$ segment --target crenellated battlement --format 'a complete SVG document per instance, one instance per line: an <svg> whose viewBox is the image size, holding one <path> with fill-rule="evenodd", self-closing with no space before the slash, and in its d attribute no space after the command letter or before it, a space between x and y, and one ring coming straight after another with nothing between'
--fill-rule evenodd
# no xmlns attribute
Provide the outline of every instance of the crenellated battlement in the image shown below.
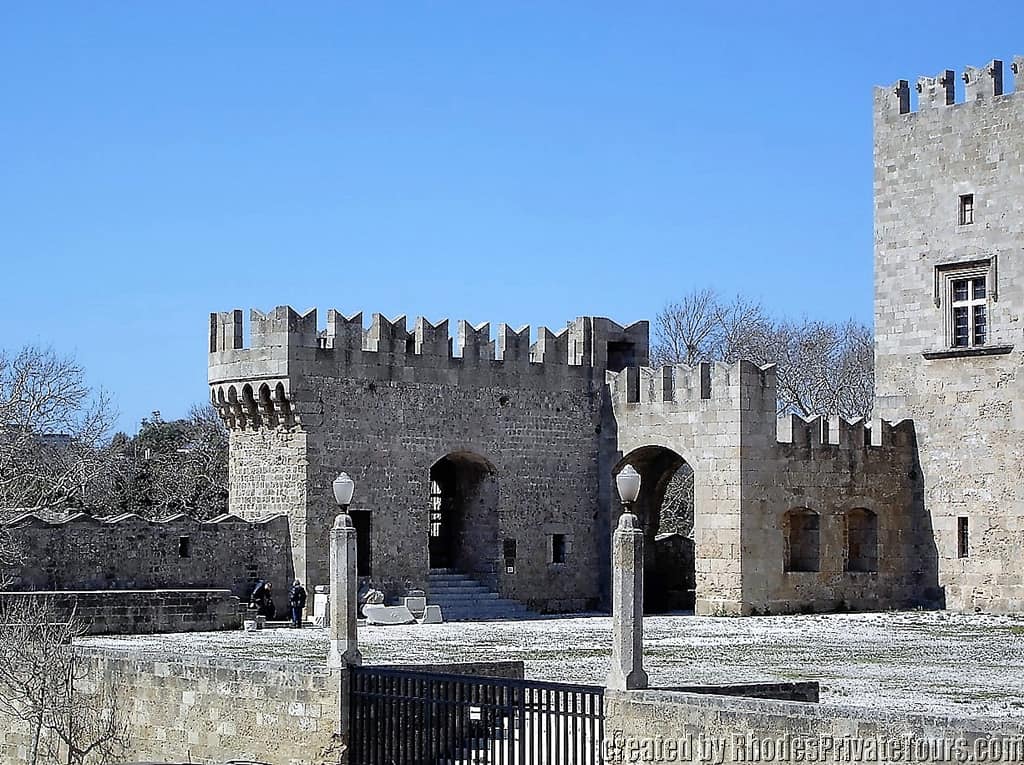
<svg viewBox="0 0 1024 765"><path fill-rule="evenodd" d="M455 337L450 336L451 320L432 321L418 316L411 332L405 314L392 319L373 313L369 327L364 327L362 312L347 316L334 309L327 312L326 327L319 327L316 308L300 313L285 305L268 312L251 311L249 343L245 343L241 310L210 314L209 373L211 400L230 429L290 429L311 412L319 412L313 380L344 378L389 383L415 383L553 391L572 390L595 392L606 371L648 361L649 325L646 320L625 326L601 317L579 317L557 333L541 326L532 344L529 324L516 329L502 322L493 337L490 323L474 324L464 320L454 323Z"/></svg>
<svg viewBox="0 0 1024 765"><path fill-rule="evenodd" d="M818 416L805 418L797 414L789 414L777 418L776 443L790 445L794 447L812 449L831 446L850 450L874 447L901 448L913 446L914 431L913 422L909 420L902 420L896 423L879 419L868 421L860 419L849 420L835 416Z"/></svg>
<svg viewBox="0 0 1024 765"><path fill-rule="evenodd" d="M645 417L671 419L673 415L688 414L712 428L715 423L736 422L742 419L751 424L746 433L761 433L763 443L791 446L794 450L834 447L847 450L868 449L872 447L908 448L913 445L913 424L910 420L895 423L879 420L869 422L824 416L805 418L795 414L776 416L776 372L774 364L762 367L748 361L733 363L705 362L694 365L667 365L659 368L631 367L616 373L605 373L613 411L621 421L644 421Z"/></svg>
<svg viewBox="0 0 1024 765"><path fill-rule="evenodd" d="M280 514L275 514L254 520L247 520L231 514L225 514L206 520L200 520L184 514L179 514L157 519L144 517L134 513L125 513L109 516L96 516L81 512L70 514L60 518L52 518L39 511L31 510L0 523L0 526L11 529L71 527L76 525L97 526L139 526L181 529L227 525L264 526L285 521L287 516Z"/></svg>
<svg viewBox="0 0 1024 765"><path fill-rule="evenodd" d="M874 100L875 118L917 113L956 105L956 72L947 68L936 75L918 77L912 92L909 81L902 79L889 86L876 86ZM1004 95L1004 63L997 58L980 67L966 66L960 77L964 84L964 104L988 101ZM1014 82L1014 92L1007 96L1013 96L1024 92L1024 56L1014 56L1010 67ZM916 99L916 110L913 103Z"/></svg>
<svg viewBox="0 0 1024 765"><path fill-rule="evenodd" d="M500 364L522 370L534 367L581 367L605 369L646 362L649 350L649 324L645 320L624 326L601 317L579 317L557 333L540 326L533 344L529 324L515 329L503 322L493 338L490 323L474 324L464 320L457 321L455 337L450 337L448 319L433 322L419 316L411 333L405 314L392 319L375 312L368 328L364 328L362 312L347 316L333 309L328 312L325 329L318 328L316 308L301 314L285 305L268 312L251 311L249 345L244 342L241 309L210 314L210 382L253 378L255 361L278 365L262 378L287 376L287 362L301 358L327 360L333 357L341 364L399 367L435 367L439 365L478 367Z"/></svg>
<svg viewBox="0 0 1024 765"><path fill-rule="evenodd" d="M768 400L773 408L775 397L775 365L761 367L749 361L740 361L733 364L718 362L704 362L691 366L683 364L658 367L628 367L619 372L607 372L606 379L613 408L631 404L672 403L687 405L696 401L726 401L734 404L738 395L748 406L752 400Z"/></svg>

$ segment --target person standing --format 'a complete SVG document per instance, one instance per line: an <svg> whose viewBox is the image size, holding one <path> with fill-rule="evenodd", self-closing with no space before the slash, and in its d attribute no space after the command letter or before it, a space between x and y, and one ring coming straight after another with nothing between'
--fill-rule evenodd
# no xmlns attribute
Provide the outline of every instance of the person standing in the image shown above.
<svg viewBox="0 0 1024 765"><path fill-rule="evenodd" d="M296 579L293 584L289 592L289 602L291 609L292 626L298 628L302 628L302 617L307 598L307 594L299 579Z"/></svg>

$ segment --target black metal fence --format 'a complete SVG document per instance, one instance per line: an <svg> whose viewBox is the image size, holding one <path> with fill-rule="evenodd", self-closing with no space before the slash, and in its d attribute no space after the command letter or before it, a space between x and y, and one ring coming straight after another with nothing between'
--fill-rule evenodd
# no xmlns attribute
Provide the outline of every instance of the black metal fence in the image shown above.
<svg viewBox="0 0 1024 765"><path fill-rule="evenodd" d="M403 669L362 667L352 669L350 695L349 763L353 765L596 765L601 762L601 745L603 734L603 687L462 675L423 673Z"/></svg>

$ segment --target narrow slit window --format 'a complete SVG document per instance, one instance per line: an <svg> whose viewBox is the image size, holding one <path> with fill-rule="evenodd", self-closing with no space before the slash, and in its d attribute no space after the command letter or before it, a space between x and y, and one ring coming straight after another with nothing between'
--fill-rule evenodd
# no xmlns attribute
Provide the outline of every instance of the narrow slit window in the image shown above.
<svg viewBox="0 0 1024 765"><path fill-rule="evenodd" d="M191 539L187 536L181 536L178 540L178 552L179 558L191 558Z"/></svg>
<svg viewBox="0 0 1024 765"><path fill-rule="evenodd" d="M959 197L959 225L970 225L974 223L974 194L966 194Z"/></svg>
<svg viewBox="0 0 1024 765"><path fill-rule="evenodd" d="M969 519L966 517L958 517L957 530L957 558L965 558L969 557Z"/></svg>
<svg viewBox="0 0 1024 765"><path fill-rule="evenodd" d="M514 573L515 569L517 554L517 543L515 539L505 539L503 542L503 556L506 573Z"/></svg>

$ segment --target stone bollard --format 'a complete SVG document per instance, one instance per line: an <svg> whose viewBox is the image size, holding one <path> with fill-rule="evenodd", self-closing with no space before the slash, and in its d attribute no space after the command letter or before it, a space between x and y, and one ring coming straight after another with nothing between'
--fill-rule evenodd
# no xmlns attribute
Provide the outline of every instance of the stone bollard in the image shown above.
<svg viewBox="0 0 1024 765"><path fill-rule="evenodd" d="M643 534L636 515L624 511L613 536L612 629L612 666L607 681L607 688L617 690L645 689L648 685L648 675L643 669L643 577L644 573Z"/></svg>
<svg viewBox="0 0 1024 765"><path fill-rule="evenodd" d="M361 665L361 655L358 649L357 632L358 603L357 598L357 553L356 530L348 512L338 515L330 532L330 567L329 638L330 646L327 665L334 668Z"/></svg>

